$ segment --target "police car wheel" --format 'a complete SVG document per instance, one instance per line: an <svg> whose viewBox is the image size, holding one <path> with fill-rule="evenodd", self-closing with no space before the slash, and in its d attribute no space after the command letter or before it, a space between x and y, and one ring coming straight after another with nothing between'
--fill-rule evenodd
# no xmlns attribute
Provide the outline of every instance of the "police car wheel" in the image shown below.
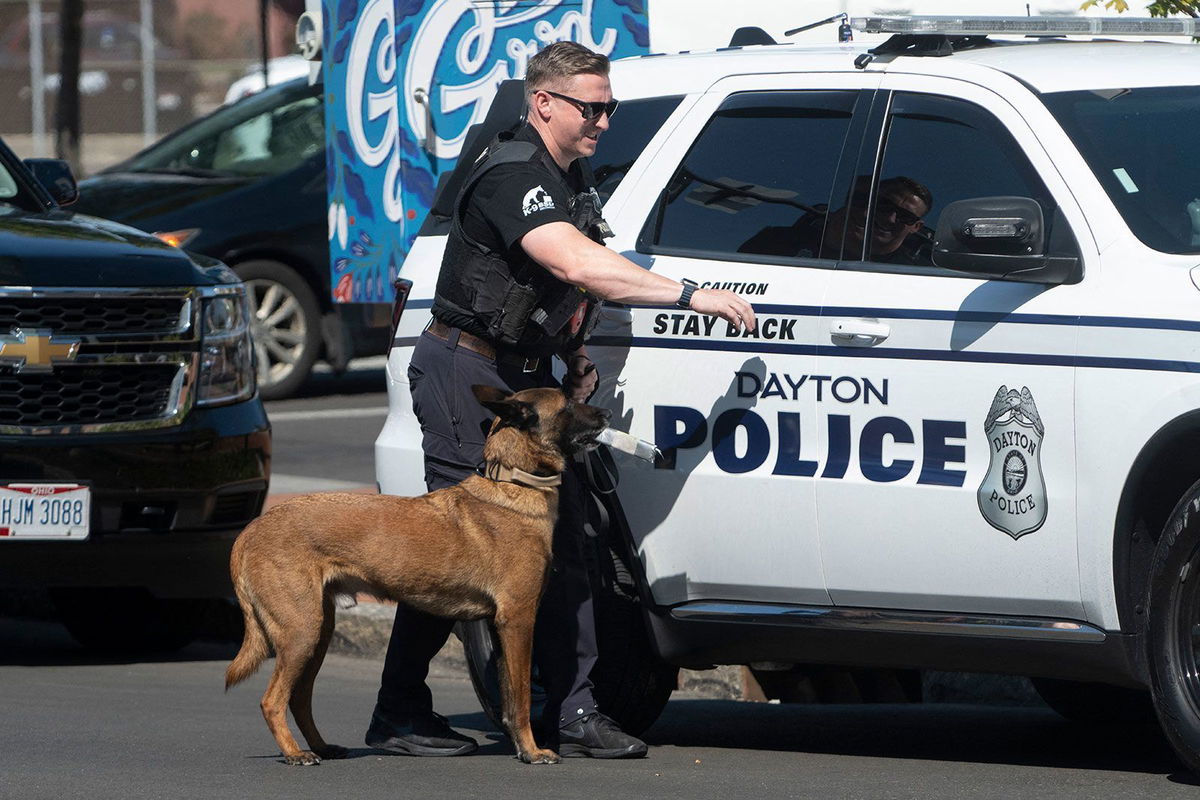
<svg viewBox="0 0 1200 800"><path fill-rule="evenodd" d="M307 379L321 349L320 309L314 291L300 274L286 264L265 260L251 260L235 265L234 269L246 284L251 316L251 330L255 354L258 388L263 400L282 399L293 395Z"/></svg>
<svg viewBox="0 0 1200 800"><path fill-rule="evenodd" d="M648 637L635 582L625 561L603 536L588 540L593 544L591 563L598 647L598 658L591 675L594 686L593 693L599 708L618 723L628 734L639 735L656 721L678 683L678 669L657 659Z"/></svg>
<svg viewBox="0 0 1200 800"><path fill-rule="evenodd" d="M487 718L498 731L507 733L502 720L502 707L499 684L498 666L499 640L492 623L485 619L458 622L455 628L457 636L462 642L469 675L476 695ZM537 679L535 664L531 687L530 717L536 733L545 700L545 693Z"/></svg>
<svg viewBox="0 0 1200 800"><path fill-rule="evenodd" d="M1147 603L1148 623L1146 640L1153 701L1160 724L1178 756L1193 772L1200 772L1200 481L1187 491L1170 516L1157 544L1151 564Z"/></svg>
<svg viewBox="0 0 1200 800"><path fill-rule="evenodd" d="M650 647L634 585L621 560L600 540L591 539L595 553L591 560L598 657L592 672L593 692L597 705L627 733L638 736L657 719L677 684L677 669L658 660ZM497 660L499 643L490 620L460 622L455 630L462 641L469 674L476 694L487 717L497 729L503 731ZM531 690L531 718L536 730L545 700L545 693L538 679L535 666Z"/></svg>

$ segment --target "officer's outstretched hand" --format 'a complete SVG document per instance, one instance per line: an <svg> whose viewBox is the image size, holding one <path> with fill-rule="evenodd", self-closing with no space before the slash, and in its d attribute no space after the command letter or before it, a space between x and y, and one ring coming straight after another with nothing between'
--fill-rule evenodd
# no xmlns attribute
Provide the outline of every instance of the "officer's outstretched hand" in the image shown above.
<svg viewBox="0 0 1200 800"><path fill-rule="evenodd" d="M691 298L690 305L691 309L707 315L717 316L727 321L736 329L740 331L743 327L753 332L757 326L755 313L750 303L738 295L728 290L708 289L696 289Z"/></svg>
<svg viewBox="0 0 1200 800"><path fill-rule="evenodd" d="M595 392L598 386L598 374L595 363L586 355L581 353L575 353L566 358L567 367L563 382L563 391L571 400L581 403L587 402Z"/></svg>

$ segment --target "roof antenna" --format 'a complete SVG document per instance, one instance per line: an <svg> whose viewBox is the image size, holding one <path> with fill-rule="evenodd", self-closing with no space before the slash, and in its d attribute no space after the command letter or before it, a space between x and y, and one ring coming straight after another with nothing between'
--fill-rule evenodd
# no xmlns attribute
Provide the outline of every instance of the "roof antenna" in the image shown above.
<svg viewBox="0 0 1200 800"><path fill-rule="evenodd" d="M1027 17L1031 16L1030 8L1030 4L1026 2L1026 5Z"/></svg>
<svg viewBox="0 0 1200 800"><path fill-rule="evenodd" d="M784 36L790 36L813 28L841 20L838 29L838 42L848 42L853 40L853 31L848 21L848 13L840 13L825 19L789 30L784 32Z"/></svg>

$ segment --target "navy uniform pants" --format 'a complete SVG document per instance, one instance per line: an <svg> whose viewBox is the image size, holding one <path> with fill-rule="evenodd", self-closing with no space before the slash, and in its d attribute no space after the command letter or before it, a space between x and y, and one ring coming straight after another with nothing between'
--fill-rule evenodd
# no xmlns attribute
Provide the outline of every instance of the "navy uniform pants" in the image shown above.
<svg viewBox="0 0 1200 800"><path fill-rule="evenodd" d="M443 340L426 331L420 336L408 371L415 413L422 429L427 485L430 491L456 484L476 471L483 458L483 443L494 415L477 402L470 388L475 384L492 385L510 392L556 385L546 358L535 372L525 373L520 366L496 362L457 345L458 331L452 329L449 340ZM553 540L553 559L535 625L534 660L547 696L543 724L561 726L596 709L589 675L597 654L592 600L584 554L584 520L582 486L573 469L567 468L560 491L559 517ZM383 668L377 707L385 716L432 712L432 696L425 682L429 663L449 638L454 622L399 605Z"/></svg>

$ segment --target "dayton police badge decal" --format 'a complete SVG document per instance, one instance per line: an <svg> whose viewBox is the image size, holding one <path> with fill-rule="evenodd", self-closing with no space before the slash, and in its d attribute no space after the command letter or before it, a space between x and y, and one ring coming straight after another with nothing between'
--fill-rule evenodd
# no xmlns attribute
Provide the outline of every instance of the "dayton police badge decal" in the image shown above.
<svg viewBox="0 0 1200 800"><path fill-rule="evenodd" d="M1017 539L1040 528L1045 523L1047 512L1046 490L1040 459L1044 427L1029 389L1023 386L1020 392L1002 385L995 395L984 425L989 444L990 462L988 470L977 492L978 502L983 517L991 525Z"/></svg>

